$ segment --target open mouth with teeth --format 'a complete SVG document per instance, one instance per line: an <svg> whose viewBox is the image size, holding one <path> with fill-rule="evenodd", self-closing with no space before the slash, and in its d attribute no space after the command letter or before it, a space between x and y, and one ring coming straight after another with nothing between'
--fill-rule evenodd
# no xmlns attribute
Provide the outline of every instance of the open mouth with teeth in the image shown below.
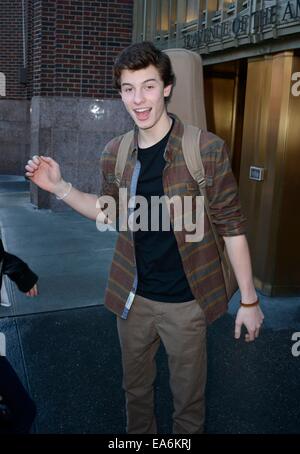
<svg viewBox="0 0 300 454"><path fill-rule="evenodd" d="M136 116L139 121L144 121L148 119L150 115L150 113L152 109L150 108L137 108L139 109L134 109L134 112Z"/></svg>

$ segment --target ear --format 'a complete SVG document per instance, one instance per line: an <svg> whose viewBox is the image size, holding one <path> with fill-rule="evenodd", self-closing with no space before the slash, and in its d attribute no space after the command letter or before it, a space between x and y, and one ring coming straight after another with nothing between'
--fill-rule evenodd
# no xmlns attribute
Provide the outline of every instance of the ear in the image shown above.
<svg viewBox="0 0 300 454"><path fill-rule="evenodd" d="M164 97L169 97L172 89L172 84L168 85L165 87L164 88Z"/></svg>
<svg viewBox="0 0 300 454"><path fill-rule="evenodd" d="M123 93L120 89L119 92L119 94L123 103L125 104L124 97L123 99L124 91Z"/></svg>

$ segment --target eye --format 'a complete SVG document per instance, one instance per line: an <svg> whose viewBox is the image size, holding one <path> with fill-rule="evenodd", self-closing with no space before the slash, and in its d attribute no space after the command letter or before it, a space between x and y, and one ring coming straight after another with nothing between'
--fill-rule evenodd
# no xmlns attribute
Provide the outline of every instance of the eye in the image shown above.
<svg viewBox="0 0 300 454"><path fill-rule="evenodd" d="M150 90L154 88L154 86L152 85L147 85L146 88L146 90Z"/></svg>
<svg viewBox="0 0 300 454"><path fill-rule="evenodd" d="M126 87L122 87L121 92L122 90L122 93L128 94L132 92L133 88L128 86Z"/></svg>

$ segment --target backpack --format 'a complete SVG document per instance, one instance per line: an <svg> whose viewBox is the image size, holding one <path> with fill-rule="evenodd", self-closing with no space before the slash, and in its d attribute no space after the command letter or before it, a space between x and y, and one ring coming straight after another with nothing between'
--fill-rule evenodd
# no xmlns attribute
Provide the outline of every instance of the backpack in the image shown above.
<svg viewBox="0 0 300 454"><path fill-rule="evenodd" d="M214 225L210 212L209 204L205 189L206 182L204 169L199 148L201 129L206 129L206 122L204 102L199 102L194 95L195 92L199 93L203 101L203 87L202 64L201 57L196 53L183 49L168 49L164 51L170 56L175 76L182 72L183 77L177 78L176 82L169 105L169 110L179 116L184 123L184 132L182 140L182 149L186 165L193 179L197 182L200 194L204 197L204 205L214 237L220 259L228 302L238 288L238 286L229 258ZM129 149L133 139L134 131L132 130L124 135L120 143L115 166L115 181L119 188L127 158Z"/></svg>

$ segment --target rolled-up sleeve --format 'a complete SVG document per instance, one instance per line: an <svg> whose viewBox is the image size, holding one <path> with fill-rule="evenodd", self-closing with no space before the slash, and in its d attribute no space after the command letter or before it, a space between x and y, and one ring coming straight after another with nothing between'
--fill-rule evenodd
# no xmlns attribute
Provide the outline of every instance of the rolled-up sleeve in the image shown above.
<svg viewBox="0 0 300 454"><path fill-rule="evenodd" d="M100 158L100 186L99 197L107 195L111 196L118 200L118 188L115 183L114 165L116 160L112 153L112 148L114 144L114 141L110 141L106 146Z"/></svg>
<svg viewBox="0 0 300 454"><path fill-rule="evenodd" d="M241 210L237 184L231 168L227 144L220 140L220 145L215 155L214 172L212 180L212 184L207 191L212 219L220 236L234 236L244 234L246 233L246 219Z"/></svg>
<svg viewBox="0 0 300 454"><path fill-rule="evenodd" d="M116 184L115 177L115 171L116 155L118 151L120 138L114 138L107 144L104 150L101 155L100 160L100 189L98 195L98 201L102 209L108 206L107 203L107 199L111 197L114 201L115 211L115 217L114 212L107 209L107 214L110 220L114 222L118 220L119 214L119 189ZM112 201L109 202L111 205Z"/></svg>

